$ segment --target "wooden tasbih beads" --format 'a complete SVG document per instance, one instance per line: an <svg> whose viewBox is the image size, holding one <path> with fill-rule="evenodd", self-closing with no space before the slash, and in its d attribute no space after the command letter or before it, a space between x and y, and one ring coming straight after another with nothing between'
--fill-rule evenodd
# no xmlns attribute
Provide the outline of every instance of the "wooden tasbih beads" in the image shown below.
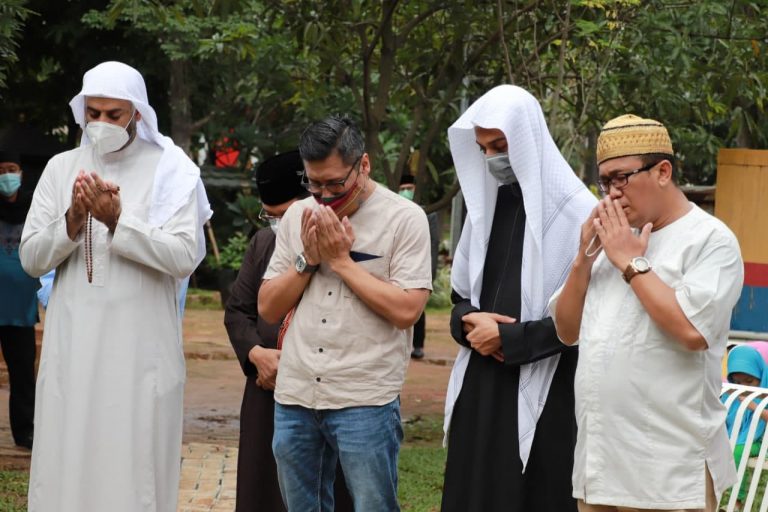
<svg viewBox="0 0 768 512"><path fill-rule="evenodd" d="M85 242L84 240L86 270L87 278L89 283L92 283L93 275L93 234L92 232L93 218L90 212L88 212L86 220L85 231ZM100 193L108 193L112 195L119 193L121 187L114 185L116 186L108 186L104 188L99 188ZM113 206L113 214L114 212L114 204Z"/></svg>
<svg viewBox="0 0 768 512"><path fill-rule="evenodd" d="M84 246L85 244L85 260L88 283L92 283L93 273L93 243L92 226L93 222L91 213L88 212L86 220Z"/></svg>

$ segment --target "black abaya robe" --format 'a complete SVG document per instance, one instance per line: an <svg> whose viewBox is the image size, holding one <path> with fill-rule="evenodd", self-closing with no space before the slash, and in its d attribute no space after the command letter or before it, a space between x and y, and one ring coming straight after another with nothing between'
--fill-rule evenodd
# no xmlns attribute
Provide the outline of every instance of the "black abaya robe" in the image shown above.
<svg viewBox="0 0 768 512"><path fill-rule="evenodd" d="M256 344L273 349L277 347L278 324L268 324L257 315L257 300L262 278L274 250L276 237L269 227L256 232L249 245L226 306L225 323L230 340L246 377L243 400L241 405L239 451L238 458L236 512L285 512L277 477L276 466L271 446L274 429L274 393L256 385L257 370L247 355ZM335 510L345 512L354 510L339 465L335 483Z"/></svg>
<svg viewBox="0 0 768 512"><path fill-rule="evenodd" d="M460 394L454 407L450 428L442 507L442 512L576 512L576 502L572 497L571 481L576 434L573 385L578 353L575 347L567 347L558 340L552 318L500 325L504 364L472 350ZM479 311L493 312L519 318L521 307L521 271L525 215L521 190L518 184L500 186L485 263ZM518 394L520 366L560 353L560 358L542 414L538 421L526 471L522 472L518 438ZM451 333L458 343L471 348L462 329L462 316L478 309L471 306L470 301L454 292L451 320Z"/></svg>

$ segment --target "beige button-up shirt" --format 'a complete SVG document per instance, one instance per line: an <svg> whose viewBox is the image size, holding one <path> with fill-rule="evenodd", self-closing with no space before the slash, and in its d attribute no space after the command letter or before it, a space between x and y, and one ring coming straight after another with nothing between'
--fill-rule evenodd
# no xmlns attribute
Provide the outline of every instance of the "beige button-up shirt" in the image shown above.
<svg viewBox="0 0 768 512"><path fill-rule="evenodd" d="M662 331L651 319L632 290L621 278L621 274L602 253L594 264L584 306L579 339L579 358L575 381L576 414L578 429L573 475L574 496L588 503L646 509L693 509L705 506L705 464L710 470L717 495L735 482L735 467L724 424L726 411L719 399L721 384L721 361L725 351L732 309L740 295L743 279L743 264L737 239L723 223L692 204L692 209L677 221L651 234L646 254L656 274L676 292L677 301L687 318L709 343L706 351L689 351ZM550 311L555 312L559 290L550 301Z"/></svg>
<svg viewBox="0 0 768 512"><path fill-rule="evenodd" d="M395 399L401 391L411 350L412 329L399 329L367 307L326 263L321 265L306 288L284 338L275 391L275 401L285 405L297 405L314 409L337 409L346 407L383 405ZM376 186L374 192L350 218L355 236L352 252L353 259L376 277L404 289L431 289L430 239L426 215L419 206L381 186ZM268 280L286 272L295 272L295 258L303 249L300 235L302 211L317 204L312 196L290 206L279 227L275 251L263 279Z"/></svg>

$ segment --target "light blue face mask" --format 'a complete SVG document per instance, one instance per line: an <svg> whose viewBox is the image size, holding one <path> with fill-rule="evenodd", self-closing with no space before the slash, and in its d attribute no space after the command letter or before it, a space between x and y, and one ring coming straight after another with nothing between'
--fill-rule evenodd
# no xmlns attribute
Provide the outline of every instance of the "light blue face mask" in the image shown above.
<svg viewBox="0 0 768 512"><path fill-rule="evenodd" d="M486 157L486 166L489 173L494 176L498 182L504 185L515 183L518 181L510 165L508 153L505 152Z"/></svg>
<svg viewBox="0 0 768 512"><path fill-rule="evenodd" d="M7 197L11 197L17 192L21 185L21 174L15 173L8 173L0 175L0 194Z"/></svg>

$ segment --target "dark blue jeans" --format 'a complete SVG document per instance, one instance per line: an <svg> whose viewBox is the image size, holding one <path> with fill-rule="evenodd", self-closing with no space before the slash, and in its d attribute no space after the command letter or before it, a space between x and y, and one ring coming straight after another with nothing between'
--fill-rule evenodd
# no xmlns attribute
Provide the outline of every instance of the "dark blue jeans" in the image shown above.
<svg viewBox="0 0 768 512"><path fill-rule="evenodd" d="M296 406L275 405L275 428L272 447L277 464L279 482L284 503L290 512L332 512L334 507L333 486L337 461L340 461L355 510L370 512L391 512L400 510L397 498L397 466L400 443L403 437L398 398L388 404L381 406L352 407L338 410L317 410Z"/></svg>

